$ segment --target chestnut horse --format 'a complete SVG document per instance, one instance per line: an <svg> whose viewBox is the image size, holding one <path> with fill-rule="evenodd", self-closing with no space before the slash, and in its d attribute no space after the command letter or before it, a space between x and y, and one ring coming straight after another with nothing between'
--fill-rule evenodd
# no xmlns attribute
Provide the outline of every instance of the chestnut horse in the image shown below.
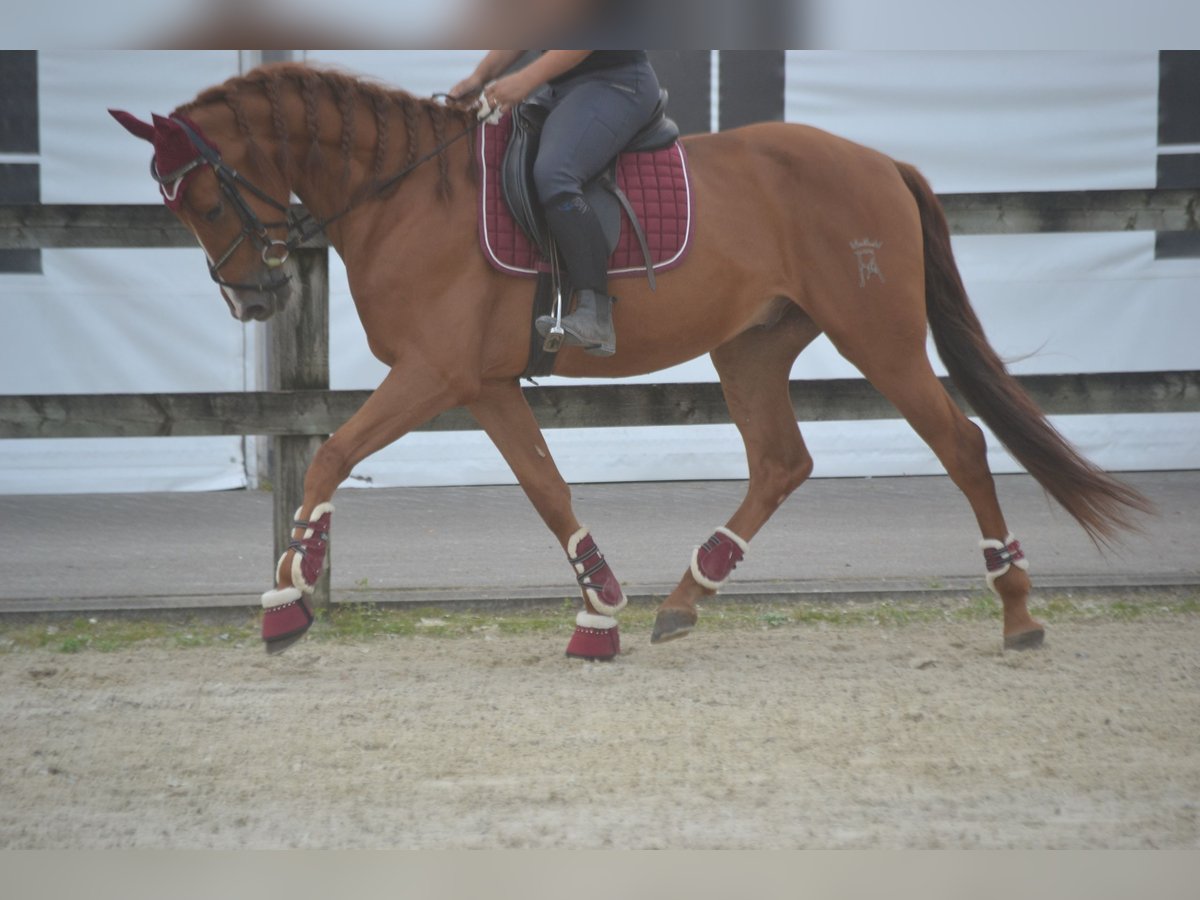
<svg viewBox="0 0 1200 900"><path fill-rule="evenodd" d="M985 454L985 436L953 402L935 375L924 348L928 326L955 385L1011 453L1096 541L1108 540L1149 507L1144 498L1085 460L1051 427L988 344L959 279L944 214L930 186L913 167L814 128L772 122L685 139L698 217L691 254L681 267L661 275L653 296L644 279L626 279L614 312L619 352L603 359L566 346L558 353L557 375L619 378L658 370L709 353L748 456L749 482L742 505L697 550L677 586L658 610L653 643L686 635L697 622L697 602L720 588L771 515L813 470L789 398L789 374L797 355L821 333L891 402L925 440L967 499L978 522L988 583L1002 601L1005 647L1039 646L1044 628L1028 611L1028 564L1001 511ZM325 563L334 492L360 461L445 410L465 405L492 440L574 567L585 601L567 654L603 660L619 652L615 613L626 603L616 576L572 508L571 496L518 385L530 344L531 283L489 268L477 240L478 191L471 146L474 113L331 71L286 64L264 67L206 91L168 117L146 123L114 111L126 129L155 145L152 171L168 204L202 245L231 313L240 321L266 319L288 300L292 272L286 254L302 238L322 227L341 258L371 352L391 370L362 407L320 447L307 471L292 543L278 565L276 586L264 595L263 638L274 652L296 640L313 620L306 598ZM313 215L307 228L282 216L293 192Z"/></svg>

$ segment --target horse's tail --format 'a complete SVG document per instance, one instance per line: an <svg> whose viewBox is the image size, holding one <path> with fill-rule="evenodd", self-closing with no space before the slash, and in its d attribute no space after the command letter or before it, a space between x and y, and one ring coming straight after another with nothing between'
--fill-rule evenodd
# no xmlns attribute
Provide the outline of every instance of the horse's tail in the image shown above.
<svg viewBox="0 0 1200 900"><path fill-rule="evenodd" d="M923 231L927 316L937 350L956 387L974 410L1028 473L1099 543L1109 543L1120 529L1137 529L1131 512L1152 513L1153 505L1137 491L1115 479L1084 458L1047 420L1045 416L1011 374L989 343L971 306L952 253L949 229L942 206L925 178L912 166L897 162L898 171L917 202Z"/></svg>

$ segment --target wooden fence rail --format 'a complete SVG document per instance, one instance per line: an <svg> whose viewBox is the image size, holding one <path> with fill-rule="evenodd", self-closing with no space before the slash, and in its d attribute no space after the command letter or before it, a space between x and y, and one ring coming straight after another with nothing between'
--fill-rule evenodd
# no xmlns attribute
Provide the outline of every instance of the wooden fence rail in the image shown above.
<svg viewBox="0 0 1200 900"><path fill-rule="evenodd" d="M268 323L268 392L0 396L0 438L263 435L271 437L269 477L274 489L275 559L286 547L308 460L322 440L354 412L370 392L329 390L328 343L328 249L320 236L297 252L302 296ZM940 195L954 235L1121 231L1200 232L1200 189ZM532 386L524 391L543 428L708 424L730 422L718 384L614 384L599 386ZM0 205L0 248L150 248L195 246L195 240L162 205ZM1200 411L1200 370L1021 377L1019 381L1050 414ZM791 382L791 397L798 421L896 418L896 410L861 378ZM474 430L478 426L465 410L451 410L423 426L421 430ZM328 603L328 573L317 588L316 603Z"/></svg>
<svg viewBox="0 0 1200 900"><path fill-rule="evenodd" d="M0 437L25 438L262 435L324 436L335 430L368 398L370 391L293 390L268 392L0 396ZM542 429L568 428L727 424L731 421L718 384L709 383L526 386L524 393ZM1200 411L1200 372L1194 371L1021 376L1017 378L1042 409L1053 415L1124 412L1159 413ZM798 421L867 420L899 418L897 410L866 381L858 378L791 382L792 404ZM446 412L416 429L422 431L467 431L478 427L465 409ZM961 406L967 408L954 386L944 377L942 383Z"/></svg>
<svg viewBox="0 0 1200 900"><path fill-rule="evenodd" d="M939 195L954 234L960 235L1072 232L1169 231L1200 231L1200 189L1129 189L1099 191L964 193ZM195 247L195 240L163 205L29 205L0 205L0 248ZM308 246L326 246L323 238L318 236Z"/></svg>

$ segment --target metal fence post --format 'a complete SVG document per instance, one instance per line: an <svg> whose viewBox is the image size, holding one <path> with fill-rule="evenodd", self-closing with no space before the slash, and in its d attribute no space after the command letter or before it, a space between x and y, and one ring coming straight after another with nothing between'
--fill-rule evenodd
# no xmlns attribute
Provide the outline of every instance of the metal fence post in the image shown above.
<svg viewBox="0 0 1200 900"><path fill-rule="evenodd" d="M276 314L268 323L268 367L270 391L329 390L329 293L328 248L299 248L295 253L299 274L299 293L283 312ZM304 477L313 455L327 437L323 435L289 435L271 437L269 472L273 493L275 554L271 561L273 579L276 562L286 550L292 531L291 522L303 499ZM313 602L316 609L329 608L332 546L329 564L314 590Z"/></svg>

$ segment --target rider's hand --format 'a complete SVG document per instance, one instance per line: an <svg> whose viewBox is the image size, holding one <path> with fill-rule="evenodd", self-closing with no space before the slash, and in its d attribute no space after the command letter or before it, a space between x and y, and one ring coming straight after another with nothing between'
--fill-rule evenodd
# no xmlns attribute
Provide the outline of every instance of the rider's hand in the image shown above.
<svg viewBox="0 0 1200 900"><path fill-rule="evenodd" d="M523 51L519 50L491 50L470 75L459 82L452 88L448 95L452 101L469 106L475 105L484 86L517 62Z"/></svg>
<svg viewBox="0 0 1200 900"><path fill-rule="evenodd" d="M449 99L455 102L471 104L477 98L484 84L483 80L475 75L471 75L457 83L449 92Z"/></svg>
<svg viewBox="0 0 1200 900"><path fill-rule="evenodd" d="M524 100L536 85L531 86L521 71L495 80L483 87L483 94L492 109L508 110Z"/></svg>

